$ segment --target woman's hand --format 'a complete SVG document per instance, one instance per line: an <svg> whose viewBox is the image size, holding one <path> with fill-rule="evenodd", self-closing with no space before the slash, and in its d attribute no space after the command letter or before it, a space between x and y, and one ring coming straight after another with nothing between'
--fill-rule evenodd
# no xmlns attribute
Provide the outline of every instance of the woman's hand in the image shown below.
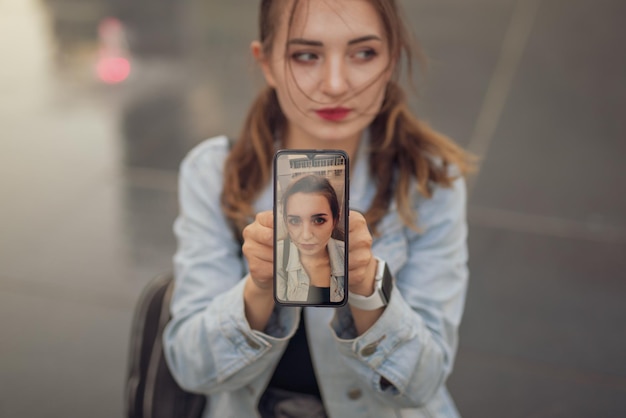
<svg viewBox="0 0 626 418"><path fill-rule="evenodd" d="M265 211L257 214L254 222L245 227L242 234L244 241L242 248L243 253L247 260L250 272L251 279L260 290L267 290L271 291L273 286L273 215L272 211Z"/></svg>
<svg viewBox="0 0 626 418"><path fill-rule="evenodd" d="M254 222L245 227L242 234L244 241L242 251L247 260L250 272L246 280L244 295L245 314L251 328L260 331L264 330L274 307L273 292L273 215L272 211L265 211L257 214Z"/></svg>
<svg viewBox="0 0 626 418"><path fill-rule="evenodd" d="M373 240L364 217L361 213L354 211L350 211L349 228L349 290L353 293L365 296L370 296L374 291L374 282L377 266L377 262L372 253L371 248ZM370 311L366 311L350 306L355 325L358 335L361 335L371 327L378 319L382 314L385 308L381 308Z"/></svg>
<svg viewBox="0 0 626 418"><path fill-rule="evenodd" d="M351 292L365 296L371 295L374 290L374 281L376 270L376 260L373 255L371 249L373 240L364 217L360 212L350 211L349 222L349 289Z"/></svg>

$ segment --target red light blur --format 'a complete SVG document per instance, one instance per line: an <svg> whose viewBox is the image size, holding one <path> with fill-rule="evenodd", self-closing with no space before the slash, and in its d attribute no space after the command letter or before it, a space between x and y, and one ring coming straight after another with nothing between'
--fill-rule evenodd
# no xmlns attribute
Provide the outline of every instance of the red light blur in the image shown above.
<svg viewBox="0 0 626 418"><path fill-rule="evenodd" d="M99 77L103 82L110 84L115 84L120 83L127 79L130 74L131 66L128 59L121 57L110 56L108 57L101 57L97 63L96 70Z"/></svg>
<svg viewBox="0 0 626 418"><path fill-rule="evenodd" d="M123 82L129 77L131 70L130 56L127 44L124 26L120 20L114 17L103 18L98 26L99 42L100 45L99 50L98 59L96 63L96 72L99 79L105 83L110 84L115 84Z"/></svg>

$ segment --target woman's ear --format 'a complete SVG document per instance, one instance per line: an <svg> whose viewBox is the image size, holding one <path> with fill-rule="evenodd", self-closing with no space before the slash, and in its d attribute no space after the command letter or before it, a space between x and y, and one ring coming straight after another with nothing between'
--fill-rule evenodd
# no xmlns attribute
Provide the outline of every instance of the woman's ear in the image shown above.
<svg viewBox="0 0 626 418"><path fill-rule="evenodd" d="M265 54L262 45L260 41L253 41L250 46L251 52L255 60L260 66L266 81L270 87L275 88L275 81L273 76L269 59Z"/></svg>

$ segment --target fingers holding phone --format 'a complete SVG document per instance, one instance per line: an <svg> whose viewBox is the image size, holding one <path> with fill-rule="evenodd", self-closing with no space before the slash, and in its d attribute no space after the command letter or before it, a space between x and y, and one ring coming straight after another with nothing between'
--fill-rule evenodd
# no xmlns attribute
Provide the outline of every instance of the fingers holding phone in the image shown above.
<svg viewBox="0 0 626 418"><path fill-rule="evenodd" d="M254 221L243 230L244 243L242 247L242 251L248 263L249 272L244 289L244 302L246 318L251 328L260 331L264 330L274 308L273 287L273 218L272 211L265 211L257 214Z"/></svg>
<svg viewBox="0 0 626 418"><path fill-rule="evenodd" d="M274 233L273 228L274 224L272 211L265 211L257 214L254 221L243 230L243 235L244 243L242 247L242 251L248 263L251 279L260 290L271 290L273 286L273 239Z"/></svg>
<svg viewBox="0 0 626 418"><path fill-rule="evenodd" d="M370 232L363 214L356 211L350 211L349 224L350 247L349 250L349 274L350 278L349 285L350 291L357 294L368 295L373 292L374 278L376 271L376 261L371 250L373 239Z"/></svg>

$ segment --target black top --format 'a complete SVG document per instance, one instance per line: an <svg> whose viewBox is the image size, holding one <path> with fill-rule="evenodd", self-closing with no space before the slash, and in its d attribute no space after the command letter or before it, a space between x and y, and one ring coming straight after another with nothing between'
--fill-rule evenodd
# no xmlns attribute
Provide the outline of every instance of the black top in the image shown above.
<svg viewBox="0 0 626 418"><path fill-rule="evenodd" d="M307 303L319 304L326 303L330 303L330 287L320 287L309 285L309 291L307 297Z"/></svg>
<svg viewBox="0 0 626 418"><path fill-rule="evenodd" d="M278 364L270 381L269 386L285 390L314 395L320 398L320 393L315 374L313 368L309 349L304 320L304 314L302 311L298 328L289 343ZM309 286L309 290L307 298L307 303L321 304L330 302L330 287L323 287Z"/></svg>
<svg viewBox="0 0 626 418"><path fill-rule="evenodd" d="M300 322L296 332L289 342L287 348L279 362L270 381L269 386L285 390L314 395L320 398L320 392L314 372L307 340L303 313L300 318Z"/></svg>

